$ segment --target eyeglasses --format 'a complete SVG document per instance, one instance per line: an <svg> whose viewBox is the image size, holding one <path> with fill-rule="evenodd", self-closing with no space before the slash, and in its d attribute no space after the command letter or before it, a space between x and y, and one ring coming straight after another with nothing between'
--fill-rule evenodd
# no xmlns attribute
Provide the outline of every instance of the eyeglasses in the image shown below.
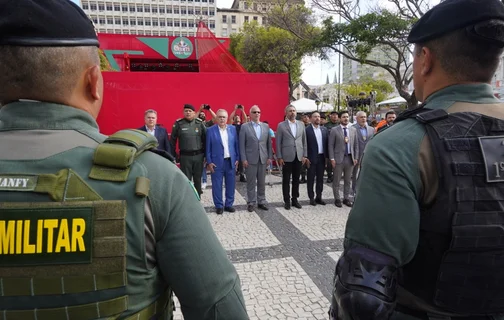
<svg viewBox="0 0 504 320"><path fill-rule="evenodd" d="M254 111L250 113L256 114L260 114L262 112L260 111Z"/></svg>

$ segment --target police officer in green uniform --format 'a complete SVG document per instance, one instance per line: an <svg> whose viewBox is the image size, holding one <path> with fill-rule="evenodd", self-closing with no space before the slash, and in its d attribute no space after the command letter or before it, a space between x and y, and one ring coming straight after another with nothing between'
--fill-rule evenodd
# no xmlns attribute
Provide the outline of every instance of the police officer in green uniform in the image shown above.
<svg viewBox="0 0 504 320"><path fill-rule="evenodd" d="M195 108L189 104L184 104L184 117L175 121L171 135L172 150L176 150L175 148L178 140L180 155L180 168L187 177L194 182L194 185L200 196L203 193L201 185L202 174L202 170L204 159L204 151L206 140L206 128L205 124L200 118L196 117Z"/></svg>
<svg viewBox="0 0 504 320"><path fill-rule="evenodd" d="M98 39L91 21L77 5L67 0L14 0L0 2L0 148L0 275L0 319L44 320L77 319L172 319L173 293L177 294L185 320L218 319L248 319L237 273L218 240L192 185L174 164L151 151L158 144L153 136L139 130L123 130L109 137L100 135L96 121L102 104L103 83L98 52Z"/></svg>
<svg viewBox="0 0 504 320"><path fill-rule="evenodd" d="M328 132L334 127L339 125L340 123L338 119L339 119L339 115L337 111L332 111L330 114L330 118L328 122L324 125L328 130ZM333 169L332 165L330 161L327 161L326 167L327 177L328 175L327 182L328 183L332 183L333 179Z"/></svg>
<svg viewBox="0 0 504 320"><path fill-rule="evenodd" d="M344 251L336 266L331 314L332 319L465 319L504 319L504 104L494 97L491 82L504 50L504 4L498 0L446 0L429 10L412 28L407 41L414 44L413 73L416 97L424 104L400 115L395 124L375 136L367 145L357 186L357 196L346 225Z"/></svg>

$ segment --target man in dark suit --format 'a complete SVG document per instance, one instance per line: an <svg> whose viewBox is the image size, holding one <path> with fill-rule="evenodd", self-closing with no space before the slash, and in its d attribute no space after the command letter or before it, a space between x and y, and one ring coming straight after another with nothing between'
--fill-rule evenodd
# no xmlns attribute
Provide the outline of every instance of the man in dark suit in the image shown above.
<svg viewBox="0 0 504 320"><path fill-rule="evenodd" d="M168 134L165 128L161 127L162 126L157 125L157 113L154 109L150 109L145 111L144 115L145 125L137 129L140 130L145 131L156 137L159 144L157 148L165 151L171 155L174 156L171 149L171 146L168 139Z"/></svg>
<svg viewBox="0 0 504 320"><path fill-rule="evenodd" d="M311 205L315 206L316 204L325 205L325 203L322 199L323 184L323 180L326 158L328 158L328 129L320 125L321 119L319 112L313 112L311 116L311 124L306 127L307 151L307 159L306 163L307 167L307 190ZM316 197L314 197L313 185L316 179Z"/></svg>
<svg viewBox="0 0 504 320"><path fill-rule="evenodd" d="M206 151L207 169L211 172L212 182L212 195L217 214L221 214L225 211L230 212L236 212L233 206L235 189L235 174L236 168L240 159L239 152L239 142L235 127L231 125L227 125L228 114L226 110L221 109L217 111L217 125L208 128L206 136ZM224 177L226 193L225 203L223 203L222 196L222 187Z"/></svg>

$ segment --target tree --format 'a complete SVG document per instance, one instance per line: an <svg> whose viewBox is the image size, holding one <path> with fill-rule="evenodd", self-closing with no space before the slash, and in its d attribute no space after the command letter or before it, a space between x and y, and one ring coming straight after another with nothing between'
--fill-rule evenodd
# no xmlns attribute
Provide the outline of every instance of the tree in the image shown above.
<svg viewBox="0 0 504 320"><path fill-rule="evenodd" d="M250 72L288 73L289 77L289 96L292 96L295 86L299 81L302 74L301 61L304 56L311 54L314 50L310 42L302 40L286 30L271 26L260 26L255 22L246 24L241 32L231 35L230 53Z"/></svg>
<svg viewBox="0 0 504 320"><path fill-rule="evenodd" d="M393 77L395 87L399 93L408 103L410 107L418 105L414 95L410 95L407 89L412 80L412 64L409 58L412 53L412 47L407 41L407 36L412 26L428 9L428 0L388 0L391 6L388 10L377 5L365 14L361 14L361 5L359 0L349 0L345 2L341 0L313 0L314 6L326 13L339 16L342 20L337 22L331 17L324 19L321 33L311 39L321 48L329 49L332 53L337 53L348 59L381 68ZM310 21L309 17L294 15L292 11L282 11L278 10L273 13L277 16L269 19L278 27L288 30L299 38L306 39L307 35L299 21ZM388 56L385 61L373 58L370 54L374 50L380 50Z"/></svg>

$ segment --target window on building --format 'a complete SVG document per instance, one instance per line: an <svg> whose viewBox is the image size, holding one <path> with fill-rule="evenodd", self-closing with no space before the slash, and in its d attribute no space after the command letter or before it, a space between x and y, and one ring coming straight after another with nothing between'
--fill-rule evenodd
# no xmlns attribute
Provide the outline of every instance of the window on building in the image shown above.
<svg viewBox="0 0 504 320"><path fill-rule="evenodd" d="M97 5L95 4L90 4L90 10L95 11L97 10Z"/></svg>
<svg viewBox="0 0 504 320"><path fill-rule="evenodd" d="M104 25L105 23L105 18L100 17L99 20L99 24Z"/></svg>
<svg viewBox="0 0 504 320"><path fill-rule="evenodd" d="M208 0L209 3L214 3L214 0ZM204 2L206 2L205 0Z"/></svg>
<svg viewBox="0 0 504 320"><path fill-rule="evenodd" d="M232 28L231 33L233 34L237 32L237 29L236 28Z"/></svg>
<svg viewBox="0 0 504 320"><path fill-rule="evenodd" d="M248 2L244 2L243 5L245 10L247 10L249 7Z"/></svg>
<svg viewBox="0 0 504 320"><path fill-rule="evenodd" d="M192 9L187 9L188 15L193 15L194 14L194 10Z"/></svg>
<svg viewBox="0 0 504 320"><path fill-rule="evenodd" d="M114 5L114 11L121 11L121 6L119 4L115 4L117 5Z"/></svg>
<svg viewBox="0 0 504 320"><path fill-rule="evenodd" d="M245 16L244 19L245 22L249 22L249 16Z"/></svg>
<svg viewBox="0 0 504 320"><path fill-rule="evenodd" d="M89 5L87 4L83 4L82 6L83 10L88 10L89 9Z"/></svg>
<svg viewBox="0 0 504 320"><path fill-rule="evenodd" d="M136 19L134 18L133 17L130 21L130 25L132 26L136 26Z"/></svg>
<svg viewBox="0 0 504 320"><path fill-rule="evenodd" d="M159 21L157 20L153 20L152 23L153 26L158 26L159 25Z"/></svg>
<svg viewBox="0 0 504 320"><path fill-rule="evenodd" d="M215 12L212 8L211 10L210 8L209 13L210 16L214 16L215 14Z"/></svg>
<svg viewBox="0 0 504 320"><path fill-rule="evenodd" d="M181 10L180 8L181 14L186 15L187 14L187 10L185 8L181 8Z"/></svg>
<svg viewBox="0 0 504 320"><path fill-rule="evenodd" d="M167 20L167 26L172 27L173 27L173 21L169 20L168 22Z"/></svg>
<svg viewBox="0 0 504 320"><path fill-rule="evenodd" d="M144 23L143 19L139 18L137 22L137 23L139 26L143 26L144 24Z"/></svg>
<svg viewBox="0 0 504 320"><path fill-rule="evenodd" d="M186 32L181 32L181 34L180 35L184 37L188 35L187 34Z"/></svg>
<svg viewBox="0 0 504 320"><path fill-rule="evenodd" d="M214 29L215 27L215 22L211 21L210 20L210 24L209 24L211 29Z"/></svg>
<svg viewBox="0 0 504 320"><path fill-rule="evenodd" d="M114 24L113 18L108 17L107 20L107 24Z"/></svg>
<svg viewBox="0 0 504 320"><path fill-rule="evenodd" d="M114 21L116 25L120 25L121 23L121 18L117 17L114 19Z"/></svg>
<svg viewBox="0 0 504 320"><path fill-rule="evenodd" d="M159 36L159 32L157 31L153 31L152 35L155 36Z"/></svg>
<svg viewBox="0 0 504 320"><path fill-rule="evenodd" d="M99 4L98 6L98 10L100 11L104 11L105 10L105 6L103 4Z"/></svg>
<svg viewBox="0 0 504 320"><path fill-rule="evenodd" d="M112 11L113 9L112 4L107 4L106 7L107 12L108 11Z"/></svg>
<svg viewBox="0 0 504 320"><path fill-rule="evenodd" d="M180 27L180 21L174 21L174 26L176 27Z"/></svg>
<svg viewBox="0 0 504 320"><path fill-rule="evenodd" d="M153 6L151 10L153 14L154 13L158 13L158 7L157 6Z"/></svg>
<svg viewBox="0 0 504 320"><path fill-rule="evenodd" d="M258 4L257 3L253 3L253 10L256 11L258 10Z"/></svg>
<svg viewBox="0 0 504 320"><path fill-rule="evenodd" d="M201 2L205 3L208 1L206 0L201 0ZM200 0L195 0L195 2L200 2Z"/></svg>
<svg viewBox="0 0 504 320"><path fill-rule="evenodd" d="M151 21L152 20L148 19L145 21L145 25L147 26L151 26Z"/></svg>
<svg viewBox="0 0 504 320"><path fill-rule="evenodd" d="M267 24L267 18L266 17L262 17L262 24L265 25Z"/></svg>
<svg viewBox="0 0 504 320"><path fill-rule="evenodd" d="M139 5L137 5L137 12L143 12L143 6Z"/></svg>
<svg viewBox="0 0 504 320"><path fill-rule="evenodd" d="M171 14L172 13L172 9L173 8L169 7L167 8L166 9L166 13Z"/></svg>
<svg viewBox="0 0 504 320"><path fill-rule="evenodd" d="M222 23L227 23L227 15L222 15Z"/></svg>
<svg viewBox="0 0 504 320"><path fill-rule="evenodd" d="M166 26L166 21L162 20L160 22L160 26L162 27Z"/></svg>
<svg viewBox="0 0 504 320"><path fill-rule="evenodd" d="M128 12L128 6L126 5L122 5L121 9L122 7L122 12Z"/></svg>
<svg viewBox="0 0 504 320"><path fill-rule="evenodd" d="M173 8L173 13L175 14L179 14L180 12L179 8Z"/></svg>
<svg viewBox="0 0 504 320"><path fill-rule="evenodd" d="M208 15L208 11L205 9L203 9L202 14L204 15Z"/></svg>
<svg viewBox="0 0 504 320"><path fill-rule="evenodd" d="M181 27L186 28L187 26L187 21L182 21L181 23Z"/></svg>
<svg viewBox="0 0 504 320"><path fill-rule="evenodd" d="M234 24L236 23L236 16L232 15L231 18L231 23Z"/></svg>
<svg viewBox="0 0 504 320"><path fill-rule="evenodd" d="M146 5L144 7L144 12L148 12L149 14L150 10L150 6Z"/></svg>
<svg viewBox="0 0 504 320"><path fill-rule="evenodd" d="M258 21L258 17L256 16L254 16L253 19L254 21Z"/></svg>
<svg viewBox="0 0 504 320"><path fill-rule="evenodd" d="M195 8L194 10L196 15L200 15L201 13L201 9L199 8Z"/></svg>
<svg viewBox="0 0 504 320"><path fill-rule="evenodd" d="M164 14L166 10L165 11L165 7L160 7L159 9L159 13L162 14Z"/></svg>
<svg viewBox="0 0 504 320"><path fill-rule="evenodd" d="M126 17L123 21L123 25L125 25L125 26L129 25L129 22Z"/></svg>
<svg viewBox="0 0 504 320"><path fill-rule="evenodd" d="M98 23L98 19L95 17L93 17L92 20L96 25Z"/></svg>
<svg viewBox="0 0 504 320"><path fill-rule="evenodd" d="M227 37L228 33L227 28L226 29L222 29L222 33L221 31L222 37Z"/></svg>
<svg viewBox="0 0 504 320"><path fill-rule="evenodd" d="M136 12L136 8L135 5L130 5L129 10L131 12Z"/></svg>

